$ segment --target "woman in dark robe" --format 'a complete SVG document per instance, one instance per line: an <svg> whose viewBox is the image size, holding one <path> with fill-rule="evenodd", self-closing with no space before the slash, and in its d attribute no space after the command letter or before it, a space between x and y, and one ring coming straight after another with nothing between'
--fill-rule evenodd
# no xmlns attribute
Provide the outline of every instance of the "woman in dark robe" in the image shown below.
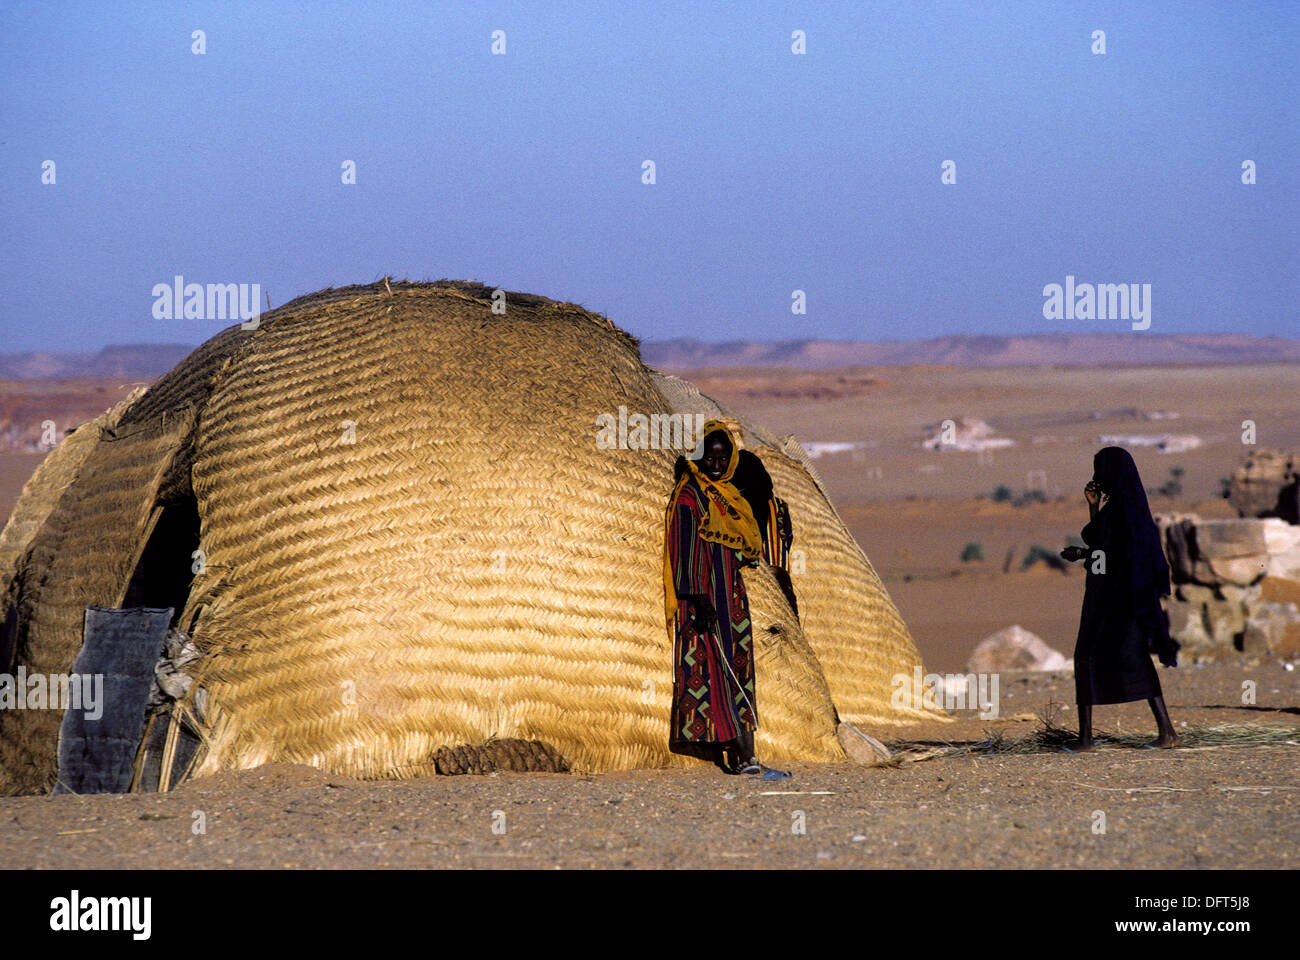
<svg viewBox="0 0 1300 960"><path fill-rule="evenodd" d="M772 480L761 459L751 451L741 449L739 453L736 471L732 481L748 503L759 526L763 542L763 555L794 614L798 618L798 603L789 571L789 555L793 537L787 503L775 495Z"/></svg>
<svg viewBox="0 0 1300 960"><path fill-rule="evenodd" d="M764 779L788 779L790 774L765 767L758 760L753 738L757 723L753 633L741 567L772 553L749 501L733 483L740 459L738 444L724 422L706 422L700 460L679 460L680 472L666 512L664 569L666 621L673 636L674 682L669 745L677 752L711 756L729 772L757 775ZM765 503L768 516L775 516L775 508Z"/></svg>
<svg viewBox="0 0 1300 960"><path fill-rule="evenodd" d="M1094 477L1084 489L1091 519L1080 534L1088 548L1068 547L1061 554L1069 561L1084 560L1087 565L1087 578L1074 659L1074 670L1080 729L1077 750L1092 750L1092 705L1148 700L1160 731L1152 746L1170 747L1178 743L1151 658L1153 651L1166 666L1176 666L1177 643L1169 636L1168 621L1159 599L1170 592L1169 569L1138 470L1129 452L1119 447L1105 447L1094 456Z"/></svg>

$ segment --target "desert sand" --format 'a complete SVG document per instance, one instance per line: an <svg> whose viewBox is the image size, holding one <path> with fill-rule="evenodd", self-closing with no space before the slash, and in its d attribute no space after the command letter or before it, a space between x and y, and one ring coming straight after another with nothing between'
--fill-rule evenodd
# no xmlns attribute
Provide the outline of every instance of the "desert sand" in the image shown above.
<svg viewBox="0 0 1300 960"><path fill-rule="evenodd" d="M1221 486L1248 448L1241 443L1243 420L1254 420L1258 445L1300 451L1300 366L1282 365L1113 369L1004 368L859 368L823 371L740 369L681 371L705 392L778 433L794 433L802 443L856 444L856 449L820 455L814 462L839 512L879 573L913 633L928 668L944 671L960 669L978 640L1016 622L1068 656L1074 644L1084 579L1081 567L1062 575L1039 565L1020 573L1021 562L1034 544L1057 551L1088 522L1082 491L1103 436L1194 435L1203 445L1184 453L1161 453L1146 447L1131 447L1148 489L1165 485L1172 469L1181 468L1181 495L1152 497L1154 512L1195 512L1207 517L1235 515L1221 496ZM924 450L927 427L961 418L982 420L1016 445L982 453ZM1019 494L1031 487L1044 488L1048 502L1017 507L990 499L999 484ZM981 543L984 562L962 563L959 556L967 543Z"/></svg>
<svg viewBox="0 0 1300 960"><path fill-rule="evenodd" d="M1049 718L1073 725L1073 689L1070 674L1005 675L997 721L965 711L952 723L871 730L889 743L954 744L966 752L889 768L802 764L791 784L762 784L705 767L582 776L515 774L364 783L301 767L274 766L195 781L168 795L0 798L0 867L674 867L1295 867L1294 852L1278 839L1300 833L1300 673L1273 656L1160 671L1174 723L1185 733L1225 724L1290 730L1271 742L1156 750L1112 743L1092 754L998 752L986 747L998 738L1023 741ZM706 392L778 433L794 433L805 445L840 444L814 461L840 513L884 580L933 672L959 671L979 639L1015 623L1070 655L1084 582L1081 570L1019 569L1032 545L1058 550L1087 520L1081 493L1102 435L1193 435L1202 443L1180 454L1133 448L1148 487L1162 487L1179 467L1181 492L1152 497L1153 511L1231 516L1219 488L1243 454L1242 422L1254 420L1260 445L1300 451L1300 367L1276 366L1056 369L858 368L834 370L716 369L681 371ZM76 409L122 395L125 383L87 380L76 391L32 381L0 383L4 409L57 417L55 396ZM926 450L927 429L958 418L979 419L1014 444L983 453ZM40 454L11 448L0 453L0 511L7 515ZM1155 732L1145 703L1097 708L1096 727L1117 736ZM1043 491L1037 501L1018 506L991 496L1000 484L1017 497L1031 487ZM970 543L980 544L983 561L959 559ZM1259 691L1255 704L1241 702L1246 679ZM1106 833L1095 833L1096 811L1106 814ZM194 833L195 811L203 814L207 833Z"/></svg>
<svg viewBox="0 0 1300 960"><path fill-rule="evenodd" d="M764 783L704 766L687 770L614 772L594 776L524 773L362 782L301 766L274 765L192 781L170 794L0 798L0 868L565 868L1090 868L1296 868L1293 839L1300 830L1300 725L1293 688L1280 692L1295 675L1273 663L1165 671L1171 713L1180 731L1226 723L1289 726L1297 735L1269 744L1160 750L1104 745L1093 754L981 754L924 760L895 769L839 764L794 764L792 782ZM991 737L1024 738L1040 723L1030 717L1069 697L1071 678L1063 673L1007 676L1000 722L963 719L957 723L896 731L894 737L940 738L975 749ZM1098 709L1098 729L1120 734L1155 733L1145 704ZM1259 706L1234 709L1243 677L1260 682Z"/></svg>

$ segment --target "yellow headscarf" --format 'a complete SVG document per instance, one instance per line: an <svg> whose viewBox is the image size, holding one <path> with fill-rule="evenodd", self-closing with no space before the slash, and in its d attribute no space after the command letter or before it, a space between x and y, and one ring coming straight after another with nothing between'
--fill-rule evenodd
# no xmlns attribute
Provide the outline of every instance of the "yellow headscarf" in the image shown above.
<svg viewBox="0 0 1300 960"><path fill-rule="evenodd" d="M665 521L664 562L665 612L670 632L677 610L675 583L670 555L670 532L672 515L678 495L689 478L694 477L708 501L708 512L699 525L698 535L703 541L720 543L729 548L739 551L745 559L755 559L762 555L762 540L759 526L748 503L731 481L738 464L740 447L733 432L722 420L709 420L702 428L702 438L716 431L724 431L731 446L731 454L728 466L718 481L712 481L700 469L695 460L686 460L689 469L677 483L669 500Z"/></svg>

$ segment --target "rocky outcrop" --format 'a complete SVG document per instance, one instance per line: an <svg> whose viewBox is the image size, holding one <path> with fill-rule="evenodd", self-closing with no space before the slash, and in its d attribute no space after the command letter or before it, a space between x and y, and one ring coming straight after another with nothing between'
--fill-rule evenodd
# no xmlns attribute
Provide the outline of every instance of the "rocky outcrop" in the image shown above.
<svg viewBox="0 0 1300 960"><path fill-rule="evenodd" d="M1268 573L1269 553L1264 520L1203 521L1185 518L1171 525L1166 535L1166 544L1172 573L1176 582L1192 582L1213 586L1223 582L1244 587L1255 583Z"/></svg>
<svg viewBox="0 0 1300 960"><path fill-rule="evenodd" d="M1203 521L1191 515L1159 516L1175 594L1166 602L1171 634L1180 644L1184 661L1211 661L1243 653L1300 656L1300 528L1277 518Z"/></svg>
<svg viewBox="0 0 1300 960"><path fill-rule="evenodd" d="M1298 465L1292 455L1277 450L1261 449L1248 455L1236 470L1230 480L1227 495L1231 504L1242 518L1261 518L1276 517L1290 524L1300 524L1300 476L1297 472Z"/></svg>

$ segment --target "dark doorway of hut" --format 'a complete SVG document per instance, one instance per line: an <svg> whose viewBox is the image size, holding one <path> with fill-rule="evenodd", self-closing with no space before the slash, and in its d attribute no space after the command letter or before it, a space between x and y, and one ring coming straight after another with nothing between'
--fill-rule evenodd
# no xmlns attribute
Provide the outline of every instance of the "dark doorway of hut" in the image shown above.
<svg viewBox="0 0 1300 960"><path fill-rule="evenodd" d="M174 632L180 630L191 631L197 616L182 626L180 621L188 600L195 573L195 557L200 545L200 520L196 500L191 496L158 505L134 571L123 595L122 608L172 608L174 612L163 657L174 654L177 643L184 639ZM190 723L177 708L177 702L164 697L162 703L151 703L146 716L130 788L131 792L166 792L185 779L198 755L201 739Z"/></svg>

